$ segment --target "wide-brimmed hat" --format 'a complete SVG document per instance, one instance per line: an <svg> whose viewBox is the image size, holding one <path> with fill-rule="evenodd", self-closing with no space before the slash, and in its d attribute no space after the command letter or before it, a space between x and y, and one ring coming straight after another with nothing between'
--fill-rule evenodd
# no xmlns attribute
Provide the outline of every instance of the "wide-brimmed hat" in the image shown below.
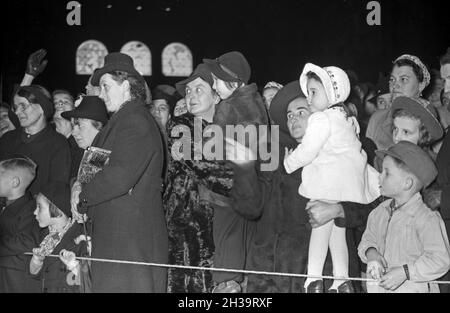
<svg viewBox="0 0 450 313"><path fill-rule="evenodd" d="M415 99L405 96L401 96L394 99L392 106L392 112L402 109L418 117L422 122L429 133L433 142L443 137L443 129L441 125L438 120L438 116L435 108L424 100L419 99Z"/></svg>
<svg viewBox="0 0 450 313"><path fill-rule="evenodd" d="M203 62L208 66L210 70L215 76L224 81L229 82L242 82L248 84L251 74L251 69L249 64L247 60L242 53L237 51L233 51L224 54L219 57L215 59L203 59Z"/></svg>
<svg viewBox="0 0 450 313"><path fill-rule="evenodd" d="M78 107L73 110L64 112L60 115L65 119L69 120L72 118L78 118L89 119L101 122L104 126L108 121L108 115L107 110L105 104L102 99L97 96L84 96L81 102Z"/></svg>
<svg viewBox="0 0 450 313"><path fill-rule="evenodd" d="M325 90L330 106L339 103L344 102L349 97L351 88L349 79L346 73L342 69L333 66L327 67L322 68L318 66L311 63L307 63L304 68L300 77L300 85L303 93L306 95L308 94L307 87L307 74L310 72L314 73L320 78Z"/></svg>
<svg viewBox="0 0 450 313"><path fill-rule="evenodd" d="M428 153L418 146L410 142L402 141L390 147L388 150L377 150L376 155L382 159L387 155L395 158L405 163L409 170L411 172L421 181L424 187L428 186L434 181L437 176L438 172L434 162L431 158Z"/></svg>
<svg viewBox="0 0 450 313"><path fill-rule="evenodd" d="M301 97L305 97L303 93L297 80L287 84L282 88L277 93L272 100L271 105L269 109L270 116L275 123L275 124L279 125L280 129L289 134L289 130L287 126L287 110L290 103L294 100Z"/></svg>
<svg viewBox="0 0 450 313"><path fill-rule="evenodd" d="M144 83L146 81L139 72L135 69L133 59L128 55L118 52L114 52L109 54L105 57L105 63L103 67L96 70L92 76L91 81L92 86L99 86L99 82L101 77L105 74L114 71L123 71L135 76Z"/></svg>
<svg viewBox="0 0 450 313"><path fill-rule="evenodd" d="M183 96L184 98L185 94L185 89L187 84L193 81L198 78L200 78L206 82L212 87L214 83L211 73L211 72L207 65L202 63L198 65L192 74L188 78L177 83L176 84L176 88L179 94Z"/></svg>

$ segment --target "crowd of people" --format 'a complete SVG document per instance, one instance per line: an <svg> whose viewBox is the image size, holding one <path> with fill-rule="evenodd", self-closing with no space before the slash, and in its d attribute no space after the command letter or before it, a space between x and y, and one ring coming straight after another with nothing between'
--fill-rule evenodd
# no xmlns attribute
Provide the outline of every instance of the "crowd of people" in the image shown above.
<svg viewBox="0 0 450 313"><path fill-rule="evenodd" d="M174 85L158 85L151 89L128 55L116 52L106 55L103 67L96 69L86 83L85 93L75 97L65 89L49 90L33 82L47 67L46 50L40 49L29 56L23 81L14 88L11 104L2 103L0 109L0 293L36 292L277 293L333 293L450 292L450 275L450 134L450 49L440 57L440 69L430 70L416 55L404 54L394 59L389 75L380 74L377 84L361 83L354 71L308 63L299 66L298 79L284 84L269 82L261 89L251 81L251 67L243 53L232 51L212 59L203 59L190 76ZM302 274L305 278L249 273L245 270ZM136 263L155 263L169 266L149 266Z"/></svg>

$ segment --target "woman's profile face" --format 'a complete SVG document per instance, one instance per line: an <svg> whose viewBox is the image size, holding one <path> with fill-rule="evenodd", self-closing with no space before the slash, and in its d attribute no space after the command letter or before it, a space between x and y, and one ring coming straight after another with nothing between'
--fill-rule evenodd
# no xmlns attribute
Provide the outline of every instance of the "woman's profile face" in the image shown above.
<svg viewBox="0 0 450 313"><path fill-rule="evenodd" d="M72 123L73 127L72 134L78 146L82 149L86 149L91 146L95 138L99 131L93 125L93 120L89 119L77 118L76 119L72 118Z"/></svg>
<svg viewBox="0 0 450 313"><path fill-rule="evenodd" d="M100 80L100 85L101 91L99 96L105 103L108 112L114 113L118 111L123 103L127 100L126 95L127 87L129 84L125 81L121 83L121 84L113 79L112 75L108 74L104 74Z"/></svg>
<svg viewBox="0 0 450 313"><path fill-rule="evenodd" d="M407 65L403 66L399 66L395 65L392 71L391 76L389 82L389 86L391 94L391 103L396 98L400 96L405 96L413 98L418 98L423 90L422 84L419 82L418 78L414 72L412 67Z"/></svg>

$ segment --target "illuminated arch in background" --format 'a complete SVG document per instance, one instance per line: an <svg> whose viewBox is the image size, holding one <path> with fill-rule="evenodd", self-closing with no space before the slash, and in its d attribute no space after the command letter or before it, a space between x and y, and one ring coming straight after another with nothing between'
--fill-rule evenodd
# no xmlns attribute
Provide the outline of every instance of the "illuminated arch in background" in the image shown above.
<svg viewBox="0 0 450 313"><path fill-rule="evenodd" d="M133 58L134 64L137 71L141 73L141 75L148 76L152 76L152 69L151 52L147 45L139 41L130 41L123 46L120 52L128 55Z"/></svg>
<svg viewBox="0 0 450 313"><path fill-rule="evenodd" d="M184 44L175 42L170 44L165 47L162 53L162 71L165 76L172 77L185 77L190 76L193 70L193 57L191 52L189 48Z"/></svg>
<svg viewBox="0 0 450 313"><path fill-rule="evenodd" d="M76 74L81 75L91 75L96 68L101 68L104 64L104 59L108 52L107 48L102 42L95 40L88 40L79 45L76 54Z"/></svg>

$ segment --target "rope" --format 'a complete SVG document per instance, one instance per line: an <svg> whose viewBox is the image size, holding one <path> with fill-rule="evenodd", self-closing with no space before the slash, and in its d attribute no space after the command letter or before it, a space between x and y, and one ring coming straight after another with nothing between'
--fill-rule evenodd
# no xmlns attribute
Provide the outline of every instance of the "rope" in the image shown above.
<svg viewBox="0 0 450 313"><path fill-rule="evenodd" d="M156 263L144 262L128 261L108 259L104 259L88 257L76 257L76 259L90 261L108 263L112 263L132 265L137 265L157 267L170 268L193 270L211 271L220 272L238 273L247 274L259 275L276 276L296 278L312 278L319 279L342 280L356 281L375 282L379 282L378 280L367 278L344 277L326 276L318 276L303 274L286 273L278 272L255 271L247 270L228 269L222 268L213 268L192 266L164 264ZM434 281L429 283L438 284L449 284L450 286L450 281ZM59 258L59 255L52 255L52 254L47 256L49 257ZM33 253L25 253L25 255L33 256Z"/></svg>

